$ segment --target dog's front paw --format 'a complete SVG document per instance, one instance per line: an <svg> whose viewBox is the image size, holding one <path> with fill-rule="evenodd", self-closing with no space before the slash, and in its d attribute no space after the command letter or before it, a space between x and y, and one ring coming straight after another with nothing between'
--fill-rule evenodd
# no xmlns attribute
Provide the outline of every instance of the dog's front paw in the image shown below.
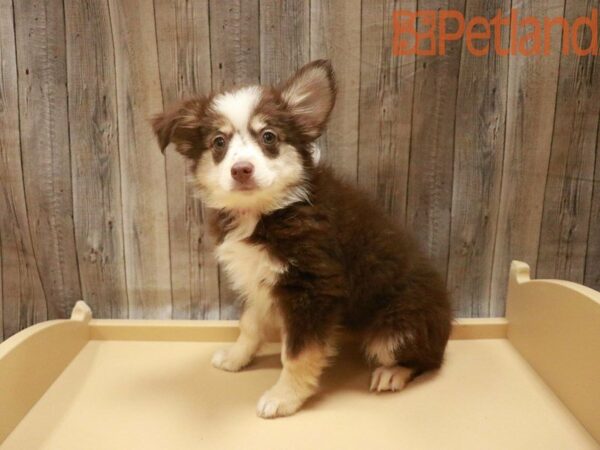
<svg viewBox="0 0 600 450"><path fill-rule="evenodd" d="M219 369L232 372L236 372L242 369L248 362L247 358L241 358L230 348L227 349L221 349L215 352L213 355L211 362L213 366Z"/></svg>
<svg viewBox="0 0 600 450"><path fill-rule="evenodd" d="M277 389L271 389L263 394L257 405L257 416L264 418L272 418L291 415L292 414L299 410L303 402L301 398L300 398L292 392L278 392Z"/></svg>

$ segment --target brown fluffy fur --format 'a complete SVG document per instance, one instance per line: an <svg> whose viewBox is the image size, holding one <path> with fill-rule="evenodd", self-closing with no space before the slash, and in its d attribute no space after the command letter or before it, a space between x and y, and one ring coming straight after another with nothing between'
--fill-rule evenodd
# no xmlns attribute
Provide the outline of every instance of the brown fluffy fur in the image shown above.
<svg viewBox="0 0 600 450"><path fill-rule="evenodd" d="M290 266L273 290L283 317L287 336L287 344L290 355L298 354L304 347L315 342L325 345L338 325L363 335L366 347L376 339L401 337L396 357L398 365L414 368L417 373L440 367L451 326L451 310L444 284L410 236L394 223L362 193L352 186L337 179L328 167L311 168L311 202L297 203L262 217L249 241L262 244L272 253L273 257ZM227 232L227 215L222 212L219 216L223 221L213 229L221 235Z"/></svg>

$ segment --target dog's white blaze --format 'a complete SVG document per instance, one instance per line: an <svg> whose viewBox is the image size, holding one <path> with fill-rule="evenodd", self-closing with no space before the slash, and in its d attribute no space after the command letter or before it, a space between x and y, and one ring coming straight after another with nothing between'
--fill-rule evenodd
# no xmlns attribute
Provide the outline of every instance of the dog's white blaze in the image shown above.
<svg viewBox="0 0 600 450"><path fill-rule="evenodd" d="M225 158L220 165L222 169L219 172L219 184L226 189L233 189L234 183L230 171L232 166L238 162L248 162L254 165L254 176L256 183L260 186L267 186L271 185L276 174L268 168L268 162L260 147L249 134L248 130L253 115L261 97L261 87L253 86L240 89L236 91L219 95L213 101L214 110L225 117L234 128Z"/></svg>
<svg viewBox="0 0 600 450"><path fill-rule="evenodd" d="M251 86L232 92L221 94L216 97L213 102L215 111L227 118L238 131L243 131L247 129L249 122L254 111L260 100L262 89L258 86Z"/></svg>

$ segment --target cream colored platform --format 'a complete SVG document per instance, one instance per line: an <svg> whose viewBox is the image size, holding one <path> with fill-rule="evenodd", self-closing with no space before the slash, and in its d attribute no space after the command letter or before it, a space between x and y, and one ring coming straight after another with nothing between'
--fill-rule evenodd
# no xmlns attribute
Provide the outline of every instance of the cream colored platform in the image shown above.
<svg viewBox="0 0 600 450"><path fill-rule="evenodd" d="M600 428L600 294L571 283L551 281L528 281L527 266L514 262L511 277L508 319L466 320L457 323L442 371L419 378L400 393L378 395L368 392L369 371L351 342L347 343L336 365L324 375L322 392L293 417L266 421L255 416L255 406L260 394L274 382L281 367L276 343L269 346L248 369L239 373L224 373L209 366L212 352L237 336L236 323L91 320L85 304L79 304L71 320L49 322L29 328L0 345L0 439L3 449L283 449L574 449L598 449Z"/></svg>

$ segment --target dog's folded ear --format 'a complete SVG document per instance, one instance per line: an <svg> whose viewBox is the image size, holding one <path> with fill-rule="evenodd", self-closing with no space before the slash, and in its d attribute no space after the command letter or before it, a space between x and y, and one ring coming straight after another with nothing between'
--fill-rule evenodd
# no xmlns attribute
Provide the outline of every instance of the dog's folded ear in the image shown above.
<svg viewBox="0 0 600 450"><path fill-rule="evenodd" d="M335 102L336 88L334 73L329 60L316 60L304 66L284 84L281 90L281 95L288 109L293 115L296 122L305 134L311 138L317 138L322 133Z"/></svg>
<svg viewBox="0 0 600 450"><path fill-rule="evenodd" d="M172 110L154 116L151 120L153 129L157 137L161 152L165 152L166 147L171 143L173 136L178 124L178 111Z"/></svg>
<svg viewBox="0 0 600 450"><path fill-rule="evenodd" d="M174 143L178 152L190 158L194 156L194 150L197 146L200 134L199 131L201 125L200 118L203 112L205 104L205 99L191 99L186 101L181 102L163 113L154 116L151 120L153 129L157 137L160 148L163 153L170 143Z"/></svg>

